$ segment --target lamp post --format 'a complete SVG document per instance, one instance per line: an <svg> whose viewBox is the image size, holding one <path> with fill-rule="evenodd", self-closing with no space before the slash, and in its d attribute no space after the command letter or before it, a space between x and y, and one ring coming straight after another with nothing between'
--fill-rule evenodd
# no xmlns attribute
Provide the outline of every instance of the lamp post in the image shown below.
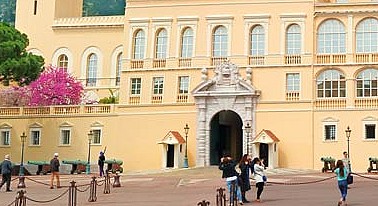
<svg viewBox="0 0 378 206"><path fill-rule="evenodd" d="M251 131L251 127L248 121L247 124L245 127L247 142L247 154L249 154L249 138Z"/></svg>
<svg viewBox="0 0 378 206"><path fill-rule="evenodd" d="M90 174L90 158L91 148L91 144L93 136L93 132L91 129L90 132L88 134L88 156L86 168L86 174Z"/></svg>
<svg viewBox="0 0 378 206"><path fill-rule="evenodd" d="M24 144L26 140L26 136L24 131L20 137L21 141L21 160L19 172L19 183L17 187L19 188L23 188L27 187L25 185L24 178L25 180L24 173L24 164L23 166L24 158Z"/></svg>
<svg viewBox="0 0 378 206"><path fill-rule="evenodd" d="M184 126L185 136L185 155L183 165L184 168L188 168L188 162L187 149L187 145L188 141L187 143L188 132L190 128L189 129L188 124L186 124L185 128Z"/></svg>
<svg viewBox="0 0 378 206"><path fill-rule="evenodd" d="M348 157L347 155L348 161L349 171L347 172L351 172L353 170L351 170L350 155L350 146L349 141L350 143L350 137L351 131L349 126L347 126L347 129L345 131L347 139L347 149Z"/></svg>

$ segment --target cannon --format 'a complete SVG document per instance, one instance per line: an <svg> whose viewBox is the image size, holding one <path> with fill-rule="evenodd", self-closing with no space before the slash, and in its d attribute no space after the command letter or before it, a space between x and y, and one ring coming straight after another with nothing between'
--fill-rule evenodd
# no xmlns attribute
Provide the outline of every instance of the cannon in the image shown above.
<svg viewBox="0 0 378 206"><path fill-rule="evenodd" d="M373 171L377 171L378 173L378 158L370 157L369 158L369 166L367 170L368 174L369 173ZM374 165L375 163L375 167L374 169Z"/></svg>
<svg viewBox="0 0 378 206"><path fill-rule="evenodd" d="M103 162L107 164L107 168L106 172L109 172L114 173L118 172L122 173L123 172L123 168L120 166L124 163L123 162L122 160L112 159L108 159Z"/></svg>
<svg viewBox="0 0 378 206"><path fill-rule="evenodd" d="M62 163L65 164L71 164L72 166L72 170L71 168L70 174L75 174L73 173L81 174L81 173L86 171L86 167L88 163L87 161L77 160L63 160Z"/></svg>
<svg viewBox="0 0 378 206"><path fill-rule="evenodd" d="M27 163L31 165L37 165L38 167L36 174L37 175L41 174L41 171L43 175L47 175L46 174L51 172L50 162L46 161L28 161Z"/></svg>
<svg viewBox="0 0 378 206"><path fill-rule="evenodd" d="M324 162L324 165L322 169L323 174L325 172L330 172L328 171L334 172L336 165L335 167L335 162L336 160L334 158L330 157L323 157L322 156L321 161Z"/></svg>

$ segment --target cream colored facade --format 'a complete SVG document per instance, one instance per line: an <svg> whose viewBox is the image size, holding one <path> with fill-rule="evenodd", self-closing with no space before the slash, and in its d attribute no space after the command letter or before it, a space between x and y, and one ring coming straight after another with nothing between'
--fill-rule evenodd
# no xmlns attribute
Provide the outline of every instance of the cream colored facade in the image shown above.
<svg viewBox="0 0 378 206"><path fill-rule="evenodd" d="M31 131L40 131L40 141L39 145L26 144L25 160L47 160L55 152L61 153L61 159L86 159L88 151L87 133L90 129L100 131L97 144L92 145L91 164L97 160L97 153L106 146L108 158L124 159L126 170L158 169L166 166L180 167L186 144L175 146L175 153L169 153L170 144L159 144L169 131L178 131L185 139L184 126L189 125L187 152L190 166L208 166L216 163L223 152L230 152L235 158L246 152L269 159L271 168L277 161L278 167L322 169L321 157L330 156L339 159L347 148L346 127L351 127L350 147L351 161L353 171L367 171L369 157L378 157L377 147L378 139L377 127L378 121L377 71L378 55L378 18L377 1L309 1L301 0L263 1L231 0L225 1L205 0L191 1L167 0L151 1L133 0L127 1L126 16L96 17L81 17L81 0L26 0L17 2L16 28L28 35L30 42L29 51L43 55L48 63L65 66L87 85L86 90L95 92L99 97L108 96L109 89L118 91L120 103L113 105L88 105L39 108L0 108L0 130L10 133L10 144L1 146L0 154L11 153L14 161L20 159L20 135L24 130L29 137L36 134ZM254 141L261 130L269 130L279 141L259 136L259 142ZM69 144L62 144L62 130L71 130ZM244 128L248 124L252 127L250 133ZM61 55L66 55L66 60L62 62Z"/></svg>

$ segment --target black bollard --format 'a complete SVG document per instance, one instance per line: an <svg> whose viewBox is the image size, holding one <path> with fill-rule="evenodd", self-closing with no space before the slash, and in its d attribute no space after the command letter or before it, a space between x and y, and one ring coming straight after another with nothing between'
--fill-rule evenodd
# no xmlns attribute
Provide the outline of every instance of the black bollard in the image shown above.
<svg viewBox="0 0 378 206"><path fill-rule="evenodd" d="M88 200L89 202L93 202L97 201L97 181L95 175L94 177L93 175L92 180L90 184L90 195Z"/></svg>
<svg viewBox="0 0 378 206"><path fill-rule="evenodd" d="M210 204L210 202L205 200L203 200L203 201L198 203L197 206L209 206Z"/></svg>
<svg viewBox="0 0 378 206"><path fill-rule="evenodd" d="M71 181L70 183L69 192L69 199L68 206L76 206L77 204L77 188L75 184L77 183L75 181Z"/></svg>
<svg viewBox="0 0 378 206"><path fill-rule="evenodd" d="M26 188L25 181L25 176L19 176L19 183L17 187L18 188Z"/></svg>
<svg viewBox="0 0 378 206"><path fill-rule="evenodd" d="M26 191L22 190L21 190L17 192L17 198L16 196L15 206L26 206L26 197L25 195Z"/></svg>
<svg viewBox="0 0 378 206"><path fill-rule="evenodd" d="M110 177L108 173L105 174L104 190L104 194L110 194L110 183L111 185L110 181Z"/></svg>
<svg viewBox="0 0 378 206"><path fill-rule="evenodd" d="M219 206L226 206L226 198L225 189L221 187L222 188L217 189L216 201L216 205Z"/></svg>

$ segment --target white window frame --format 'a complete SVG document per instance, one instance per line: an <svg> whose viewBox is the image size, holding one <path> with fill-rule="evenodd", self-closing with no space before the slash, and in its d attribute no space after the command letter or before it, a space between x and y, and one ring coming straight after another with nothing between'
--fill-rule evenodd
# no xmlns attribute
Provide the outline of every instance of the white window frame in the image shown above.
<svg viewBox="0 0 378 206"><path fill-rule="evenodd" d="M374 33L376 36L378 32L376 31L373 32L371 28L372 25L369 25L368 21L373 21L373 23L378 24L378 20L376 18L370 17L362 20L356 25L355 34L355 43L356 53L376 53L378 50L377 40L376 42L372 37L374 37ZM370 39L369 43L365 45L365 39L366 37ZM372 45L373 41L376 44L374 48ZM367 26L368 30L364 30ZM361 39L357 38L361 37Z"/></svg>
<svg viewBox="0 0 378 206"><path fill-rule="evenodd" d="M192 29L193 33L193 43L192 50L193 48L192 55L193 57L197 55L195 54L196 48L196 41L197 27L199 19L199 17L197 16L179 16L178 18L177 16L177 21L178 31L180 31L181 32L177 32L176 41L176 58L182 57L181 56L181 49L182 45L181 42L184 29L189 27Z"/></svg>
<svg viewBox="0 0 378 206"><path fill-rule="evenodd" d="M178 95L187 95L189 94L190 84L190 76L188 75L181 75L177 77L177 85L178 83L177 87L177 91ZM186 93L180 93L180 89L181 83L180 81L182 77L187 77L188 79L188 92Z"/></svg>
<svg viewBox="0 0 378 206"><path fill-rule="evenodd" d="M280 15L281 23L281 36L280 34L281 41L280 39L281 46L280 44L281 51L281 55L286 54L286 46L287 48L286 41L287 30L291 25L295 24L299 25L301 33L301 50L300 54L302 55L307 52L305 52L305 41L306 21L307 15L303 13L294 14L296 13L292 14L284 14Z"/></svg>
<svg viewBox="0 0 378 206"><path fill-rule="evenodd" d="M153 96L162 96L164 93L164 84L165 78L162 76L156 76L152 78L152 92ZM156 82L154 81L158 79L161 80L162 80L162 87L160 87L160 83L155 84ZM159 86L157 88L157 90L158 91L156 94L155 91L155 85ZM159 93L160 89L161 91L161 93Z"/></svg>
<svg viewBox="0 0 378 206"><path fill-rule="evenodd" d="M58 60L61 55L66 55L68 59L67 71L71 73L73 72L73 62L74 58L72 53L68 48L64 47L57 49L54 53L52 58L52 62L57 65L54 66L58 66Z"/></svg>
<svg viewBox="0 0 378 206"><path fill-rule="evenodd" d="M72 138L72 127L62 127L61 126L60 131L59 146L71 146ZM69 140L68 144L64 144L63 130L64 131L69 131Z"/></svg>
<svg viewBox="0 0 378 206"><path fill-rule="evenodd" d="M148 58L147 57L147 53L148 55L147 48L149 29L149 25L150 19L148 18L131 18L129 21L130 26L129 35L129 40L130 38L128 49L127 47L128 51L127 54L123 54L125 55L124 58L133 59L134 55L133 51L134 49L134 35L137 33L134 33L138 30L143 30L145 34L144 51L144 56L142 59Z"/></svg>
<svg viewBox="0 0 378 206"><path fill-rule="evenodd" d="M29 146L41 146L42 132L41 128L30 128L29 139ZM39 144L34 144L33 141L33 133L35 132L39 132L38 143Z"/></svg>
<svg viewBox="0 0 378 206"><path fill-rule="evenodd" d="M11 129L9 128L1 128L0 131L0 147L10 147L11 145ZM3 137L3 133L7 133L8 135L8 144L4 144L5 140L5 137Z"/></svg>
<svg viewBox="0 0 378 206"><path fill-rule="evenodd" d="M91 127L91 129L93 133L93 135L91 143L93 145L102 145L103 131L103 127ZM99 141L98 143L94 143L95 137L95 131L100 131Z"/></svg>
<svg viewBox="0 0 378 206"><path fill-rule="evenodd" d="M301 76L299 72L287 72L286 75L286 84L285 91L288 92L296 92L300 93L301 89ZM288 87L289 86L288 81L288 76L290 75L298 75L298 90L289 90ZM295 81L293 81L293 82L295 86Z"/></svg>
<svg viewBox="0 0 378 206"><path fill-rule="evenodd" d="M322 141L325 142L337 142L338 140L338 125L339 121L333 118L330 117L325 119L322 122ZM326 126L331 126L329 125L334 125L335 127L335 139L326 139Z"/></svg>
<svg viewBox="0 0 378 206"><path fill-rule="evenodd" d="M228 38L227 41L228 41L227 46L228 51L227 52L227 57L231 56L232 46L231 42L232 38L232 26L234 18L234 16L226 15L217 15L215 16L207 16L205 17L207 21L207 56L209 57L213 57L213 33L215 28L221 26L225 27L227 31Z"/></svg>
<svg viewBox="0 0 378 206"><path fill-rule="evenodd" d="M250 32L252 28L256 25L261 25L264 29L265 40L264 51L265 49L264 55L268 55L268 40L269 32L268 34L269 28L269 21L271 16L268 14L246 14L248 15L244 15L244 46L245 44L244 53L247 56L251 55L250 54L250 43L251 45L250 38Z"/></svg>
<svg viewBox="0 0 378 206"><path fill-rule="evenodd" d="M362 121L362 137L363 141L378 141L378 119L374 117L370 116L365 118ZM375 125L375 138L367 138L366 135L366 125Z"/></svg>
<svg viewBox="0 0 378 206"><path fill-rule="evenodd" d="M131 77L130 80L130 96L141 96L142 90L142 78L140 77ZM140 79L140 81L139 94L133 94L132 86L133 84L133 79Z"/></svg>
<svg viewBox="0 0 378 206"><path fill-rule="evenodd" d="M160 32L161 29L165 29L167 33L167 37L166 51L166 55L165 59L171 58L170 57L170 48L171 40L172 26L173 18L169 17L159 17L155 18L152 18L151 21L152 31L153 35L151 35L151 42L153 46L151 49L150 54L151 57L155 59L157 58L155 57L156 51L156 42L158 31Z"/></svg>

